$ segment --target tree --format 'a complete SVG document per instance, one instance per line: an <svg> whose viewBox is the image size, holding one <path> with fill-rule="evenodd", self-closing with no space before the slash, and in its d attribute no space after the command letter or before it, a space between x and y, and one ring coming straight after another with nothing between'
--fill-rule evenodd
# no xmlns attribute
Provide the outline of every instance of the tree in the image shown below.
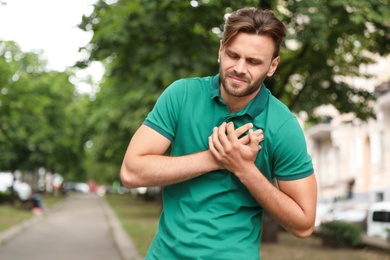
<svg viewBox="0 0 390 260"><path fill-rule="evenodd" d="M373 54L388 55L390 50L389 32L390 24L390 17L385 14L390 13L389 0L381 0L356 1L352 0L319 0L317 1L280 1L277 7L279 15L286 24L289 32L286 42L287 47L282 52L282 60L275 76L267 83L274 95L279 98L295 112L306 111L311 119L315 119L314 109L321 105L331 104L342 113L354 112L356 116L364 120L373 116L372 103L375 99L365 86L356 86L349 84L347 77L371 77L358 69L361 65L374 63Z"/></svg>
<svg viewBox="0 0 390 260"><path fill-rule="evenodd" d="M139 0L129 1L118 0L113 5L101 0L96 3L93 13L89 16L84 16L79 28L95 33L90 42L84 49L90 53L89 59L78 62L78 66L83 67L94 61L102 61L106 66L106 73L104 82L101 86L94 105L94 117L90 121L96 131L93 150L99 160L115 164L119 166L129 139L153 105L160 93L175 79L183 77L212 75L218 73L217 54L225 14L243 6L258 6L272 9L285 23L288 29L288 35L281 53L281 63L274 77L266 81L266 86L294 112L306 111L312 121L316 121L315 108L324 104L333 104L341 113L354 112L359 118L366 119L373 116L372 109L373 94L364 89L349 85L345 78L353 76L368 77L359 71L359 66L374 62L367 53L388 54L390 49L388 42L390 18L386 15L389 11L388 0L371 0L358 2L353 0L281 1L228 1L220 0L198 1L180 1L176 0L146 1ZM108 132L116 135L107 136Z"/></svg>
<svg viewBox="0 0 390 260"><path fill-rule="evenodd" d="M65 175L73 173L83 173L81 169L85 139L83 132L82 123L86 120L75 113L75 107L79 97L74 95L74 86L69 82L70 72L64 72L46 71L46 61L40 58L40 53L23 53L15 42L4 42L0 43L0 130L0 169L13 171L17 170L28 171L33 171L41 167L53 172L58 172Z"/></svg>
<svg viewBox="0 0 390 260"><path fill-rule="evenodd" d="M125 1L119 1L111 6L104 1L100 1L96 4L94 12L88 17L84 17L80 27L85 30L93 30L94 34L90 44L84 48L91 53L89 60L80 62L78 66L82 67L93 61L100 61L105 64L107 73L94 102L94 115L90 122L95 129L96 135L93 140L95 157L101 162L111 163L117 165L115 172L117 177L121 162L130 138L153 106L157 98L166 87L176 79L180 77L210 75L218 72L217 56L219 38L218 33L221 29L226 3L231 1L210 1L208 5L200 5L193 7L196 1L146 1L136 0L131 2ZM243 1L253 5L257 1ZM238 2L232 7L239 7L242 3Z"/></svg>

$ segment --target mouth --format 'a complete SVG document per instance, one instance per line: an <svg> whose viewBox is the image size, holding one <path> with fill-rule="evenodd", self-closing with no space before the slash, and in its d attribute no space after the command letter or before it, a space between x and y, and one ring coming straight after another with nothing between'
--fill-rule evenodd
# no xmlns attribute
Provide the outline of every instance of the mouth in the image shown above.
<svg viewBox="0 0 390 260"><path fill-rule="evenodd" d="M237 84L244 84L248 82L249 81L245 78L232 75L230 75L228 76L232 83Z"/></svg>

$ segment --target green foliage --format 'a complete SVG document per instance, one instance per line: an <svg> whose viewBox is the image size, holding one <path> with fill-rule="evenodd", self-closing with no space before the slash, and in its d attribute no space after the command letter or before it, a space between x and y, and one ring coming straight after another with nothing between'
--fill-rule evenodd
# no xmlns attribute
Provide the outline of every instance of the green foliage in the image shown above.
<svg viewBox="0 0 390 260"><path fill-rule="evenodd" d="M362 232L360 228L353 224L344 222L332 221L333 222L322 223L320 227L320 234L324 245L332 247L358 247L362 245L363 241Z"/></svg>
<svg viewBox="0 0 390 260"><path fill-rule="evenodd" d="M86 48L91 54L90 59L83 64L96 60L103 62L106 66L107 73L94 102L91 106L92 115L88 122L96 134L92 138L93 144L90 155L100 164L109 163L117 165L115 173L117 177L129 140L153 106L157 98L166 87L179 77L203 76L218 73L217 55L219 44L219 36L211 31L215 28L222 29L223 21L223 15L227 6L218 1L211 1L207 4L201 4L196 8L192 7L189 1L148 1L136 0L134 1L119 1L114 4L108 4L104 1L100 1L96 4L94 12L88 17L84 17L80 27L85 30L93 30L94 35L90 43ZM232 7L236 8L244 3L252 5L257 1L242 1L238 3L234 3Z"/></svg>
<svg viewBox="0 0 390 260"><path fill-rule="evenodd" d="M83 157L83 147L85 140L83 124L85 120L83 116L85 109L80 109L79 102L80 97L74 96L74 86L69 82L70 72L64 72L46 71L46 62L40 58L40 53L23 53L15 42L0 41L0 141L0 170L11 170L34 171L41 167L53 172L58 172L64 175L75 174L81 172L81 161Z"/></svg>
<svg viewBox="0 0 390 260"><path fill-rule="evenodd" d="M119 168L129 140L153 106L157 98L166 87L175 80L184 77L215 75L218 71L217 55L219 46L220 33L223 29L224 15L244 6L255 6L272 9L285 23L288 29L288 35L281 56L281 61L274 77L267 80L266 85L276 97L280 99L294 112L306 111L311 119L315 120L314 109L320 105L332 104L342 113L352 112L364 120L372 116L372 102L376 98L363 86L352 86L347 78L356 76L369 78L358 69L363 64L374 62L368 52L386 56L390 50L388 38L390 17L386 14L390 12L388 0L375 0L359 1L353 0L279 1L244 1L211 0L205 1L153 0L149 1L137 0L130 1L118 0L111 4L104 0L100 0L95 5L94 11L88 16L84 16L80 25L81 29L93 32L93 37L85 49L90 54L89 59L79 62L78 66L83 67L94 61L100 61L106 66L106 74L91 108L92 114L88 121L95 134L91 139L93 143L90 154L100 162L115 164Z"/></svg>
<svg viewBox="0 0 390 260"><path fill-rule="evenodd" d="M337 1L319 0L317 1L281 1L279 8L281 17L286 24L289 32L286 43L290 48L284 50L281 56L282 60L275 76L270 81L273 93L289 106L294 112L305 111L313 117L313 110L321 104L331 104L342 113L354 112L360 118L365 120L372 116L372 101L376 99L367 89L372 89L376 86L357 86L351 85L351 77L371 77L359 69L362 64L370 64L374 62L372 54L389 55L390 45L388 38L390 17L385 14L390 12L388 0L379 1L375 0L361 1L349 0Z"/></svg>

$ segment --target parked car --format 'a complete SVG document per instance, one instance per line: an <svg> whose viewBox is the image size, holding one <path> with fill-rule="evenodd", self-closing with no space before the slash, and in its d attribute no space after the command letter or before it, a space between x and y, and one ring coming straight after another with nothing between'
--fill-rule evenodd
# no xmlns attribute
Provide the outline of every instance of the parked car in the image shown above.
<svg viewBox="0 0 390 260"><path fill-rule="evenodd" d="M390 201L386 201L388 202L381 202L373 203L370 207L368 215L367 224L367 235L373 237L379 237L385 239L390 239Z"/></svg>
<svg viewBox="0 0 390 260"><path fill-rule="evenodd" d="M8 172L0 172L0 192L5 192L10 188L11 188L13 184L13 180L14 178L12 173Z"/></svg>
<svg viewBox="0 0 390 260"><path fill-rule="evenodd" d="M87 183L79 182L65 182L63 186L64 192L67 193L72 192L89 193L90 189L89 185Z"/></svg>
<svg viewBox="0 0 390 260"><path fill-rule="evenodd" d="M332 220L335 221L342 221L352 223L361 223L365 221L367 216L367 210L363 209L357 209L351 208L353 209L337 209L332 212Z"/></svg>
<svg viewBox="0 0 390 260"><path fill-rule="evenodd" d="M350 205L334 203L319 203L317 206L317 210L315 226L320 226L322 222L339 221L356 224L362 227L363 230L366 230L366 223L368 212L368 205L364 203L362 204L358 204Z"/></svg>

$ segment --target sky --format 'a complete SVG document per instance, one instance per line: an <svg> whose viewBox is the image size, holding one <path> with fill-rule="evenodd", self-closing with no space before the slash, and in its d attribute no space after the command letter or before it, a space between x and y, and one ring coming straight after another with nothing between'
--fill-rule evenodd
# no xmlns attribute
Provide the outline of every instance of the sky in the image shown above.
<svg viewBox="0 0 390 260"><path fill-rule="evenodd" d="M93 5L97 0L1 0L7 5L0 5L0 40L13 40L21 46L22 51L27 52L38 49L43 50L48 61L48 69L59 71L64 71L68 66L72 66L78 60L83 57L78 51L79 47L83 47L90 41L92 34L82 31L76 27L81 21L83 14L89 15L93 10ZM91 74L96 79L100 79L102 72L102 67L95 63L94 66L87 71L82 72L78 75L81 77L87 74Z"/></svg>

